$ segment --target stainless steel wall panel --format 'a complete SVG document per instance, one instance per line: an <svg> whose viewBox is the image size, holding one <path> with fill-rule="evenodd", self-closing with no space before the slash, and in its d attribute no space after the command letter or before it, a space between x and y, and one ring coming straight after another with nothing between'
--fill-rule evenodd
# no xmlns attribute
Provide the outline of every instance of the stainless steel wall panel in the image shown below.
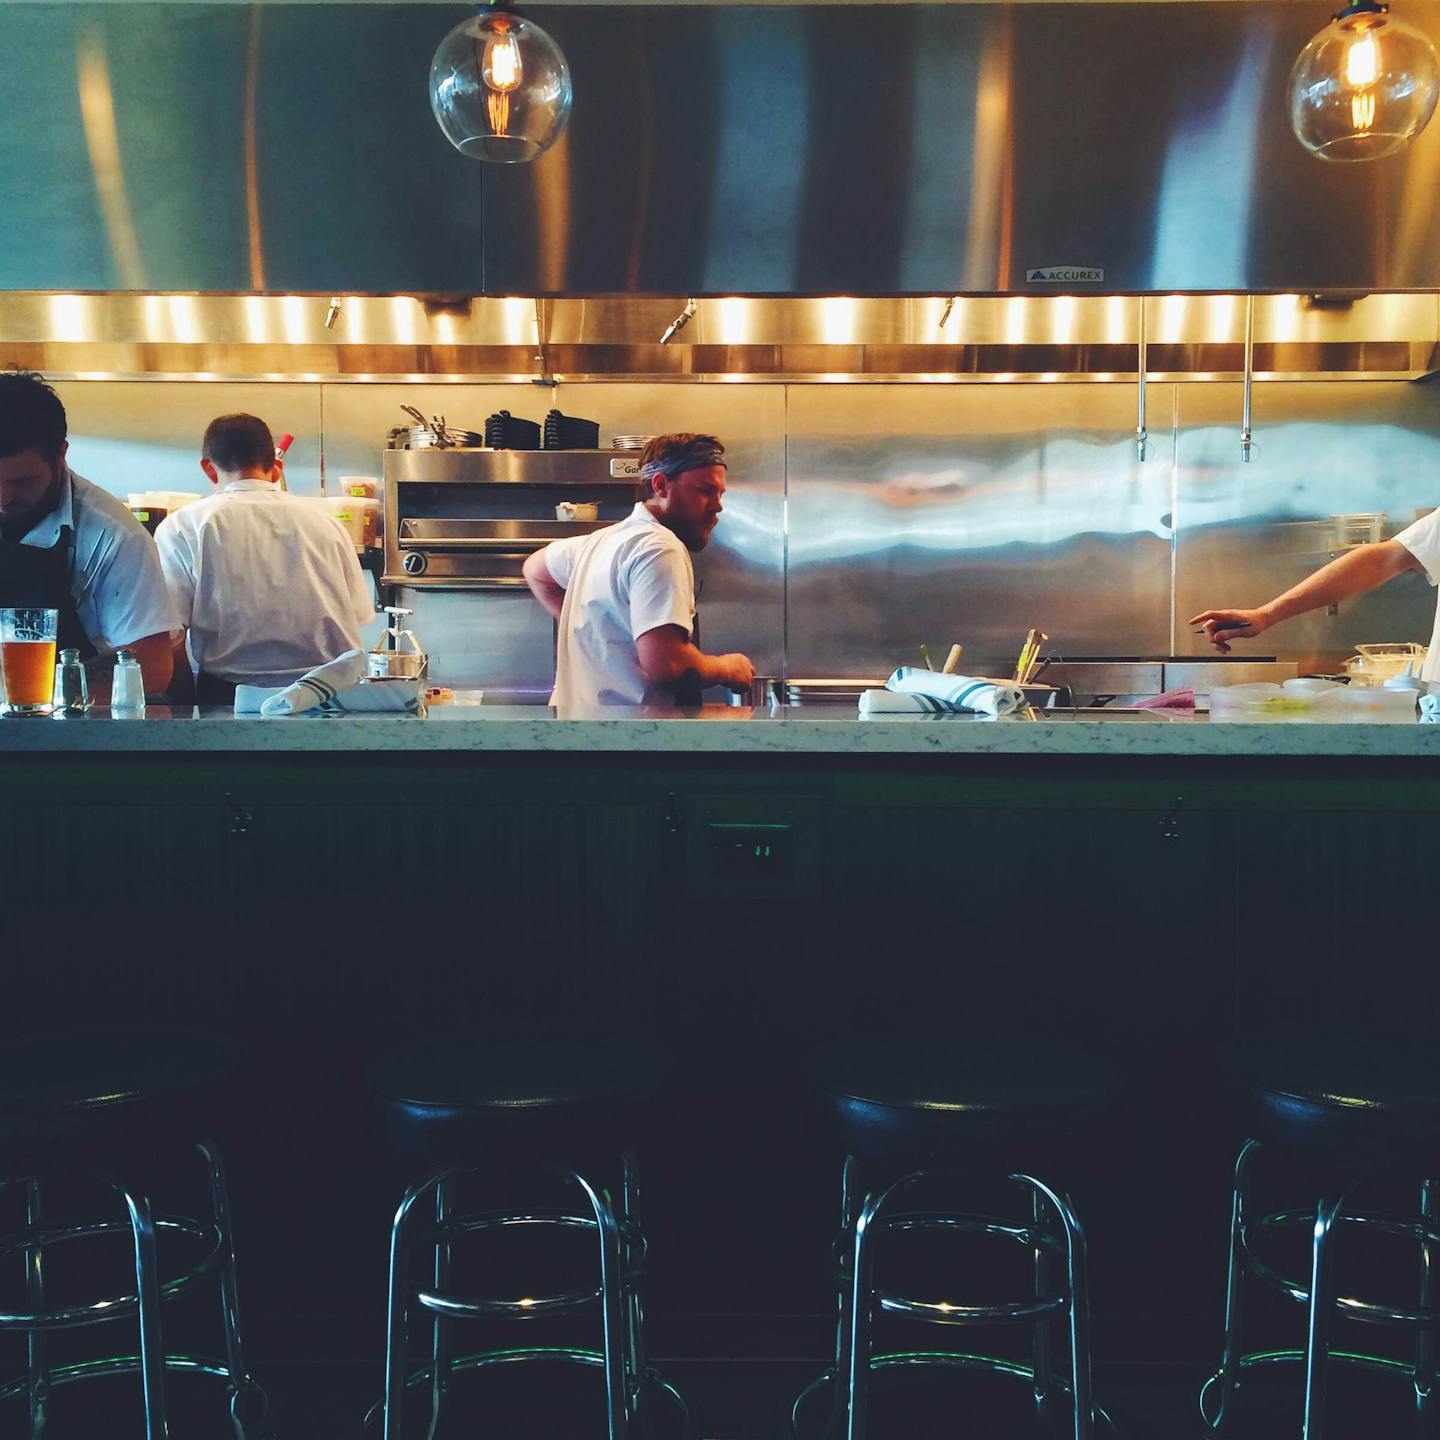
<svg viewBox="0 0 1440 1440"><path fill-rule="evenodd" d="M296 437L286 459L287 484L292 492L304 495L320 494L321 392L315 385L270 385L161 381L66 381L55 386L68 412L71 463L78 472L118 497L141 490L160 489L199 494L213 493L213 487L199 467L201 441L208 422L217 416L240 411L257 414L267 422L277 438L287 430Z"/></svg>
<svg viewBox="0 0 1440 1440"><path fill-rule="evenodd" d="M1440 407L1434 382L1414 383L1275 383L1254 388L1254 458L1246 465L1240 456L1241 387L1228 384L1179 386L1176 597L1177 654L1214 653L1184 622L1203 609L1256 606L1284 591L1341 551L1360 531L1337 516L1373 516L1374 538L1389 537L1440 502ZM1435 616L1436 591L1417 575L1404 575L1378 590L1341 604L1336 615L1315 611L1235 646L1236 655L1270 654L1299 660L1303 669L1330 669L1362 642L1428 641Z"/></svg>
<svg viewBox="0 0 1440 1440"><path fill-rule="evenodd" d="M1049 632L1051 649L1062 655L1161 655L1169 649L1170 469L1165 458L1135 461L1133 389L1020 384L1006 388L890 386L879 389L835 385L790 387L788 415L789 524L787 666L794 675L875 675L917 660L920 641L942 658L953 641L966 645L965 665L1009 670L1030 625ZM1153 386L1150 399L1156 419L1169 413L1169 386Z"/></svg>

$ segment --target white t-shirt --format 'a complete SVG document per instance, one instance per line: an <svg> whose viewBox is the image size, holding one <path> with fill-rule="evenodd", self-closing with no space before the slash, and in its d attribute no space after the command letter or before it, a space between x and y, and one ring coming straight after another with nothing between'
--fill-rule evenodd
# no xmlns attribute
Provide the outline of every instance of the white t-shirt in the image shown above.
<svg viewBox="0 0 1440 1440"><path fill-rule="evenodd" d="M638 502L628 519L597 532L554 542L542 552L547 571L566 592L559 623L555 688L550 703L559 706L634 705L672 702L670 695L649 692L639 662L635 639L659 626L676 625L692 636L695 619L694 582L691 555L680 539Z"/></svg>
<svg viewBox="0 0 1440 1440"><path fill-rule="evenodd" d="M74 559L70 588L80 623L99 655L106 656L145 637L179 631L180 623L168 593L154 542L123 503L66 467L58 506L38 521L19 543L51 549L58 543L62 527L69 526L74 537Z"/></svg>
<svg viewBox="0 0 1440 1440"><path fill-rule="evenodd" d="M359 628L376 610L349 536L330 516L260 478L231 481L217 494L179 509L163 520L155 535L166 582L188 632L188 648L194 664L205 673L231 682L267 686L282 685L360 645Z"/></svg>
<svg viewBox="0 0 1440 1440"><path fill-rule="evenodd" d="M1394 536L1424 567L1431 586L1440 585L1440 510L1436 510L1418 520ZM1424 680L1440 682L1440 605L1437 605L1437 614L1426 661L1421 672Z"/></svg>

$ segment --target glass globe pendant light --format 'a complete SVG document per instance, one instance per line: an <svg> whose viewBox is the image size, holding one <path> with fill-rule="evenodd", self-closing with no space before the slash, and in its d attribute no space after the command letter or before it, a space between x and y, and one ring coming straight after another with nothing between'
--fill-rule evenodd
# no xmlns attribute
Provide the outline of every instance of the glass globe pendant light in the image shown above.
<svg viewBox="0 0 1440 1440"><path fill-rule="evenodd" d="M1292 69L1289 85L1290 118L1296 136L1307 149L1324 160L1365 161L1397 152L1424 129L1435 109L1440 90L1440 63L1430 39L1416 28L1389 16L1389 6L1373 0L1356 0L1305 46Z"/></svg>
<svg viewBox="0 0 1440 1440"><path fill-rule="evenodd" d="M547 32L499 0L457 26L440 43L431 65L429 80L432 109L445 136L464 155L493 163L530 162L556 142L568 122L572 100L571 80L565 56Z"/></svg>

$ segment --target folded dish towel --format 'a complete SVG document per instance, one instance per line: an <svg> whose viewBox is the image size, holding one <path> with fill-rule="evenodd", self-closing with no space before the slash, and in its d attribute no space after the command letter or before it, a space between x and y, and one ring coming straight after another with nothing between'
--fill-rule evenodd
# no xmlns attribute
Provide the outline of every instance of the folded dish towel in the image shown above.
<svg viewBox="0 0 1440 1440"><path fill-rule="evenodd" d="M352 649L333 660L311 670L263 702L260 713L267 718L298 713L327 704L340 692L355 686L366 673L367 662L364 650Z"/></svg>
<svg viewBox="0 0 1440 1440"><path fill-rule="evenodd" d="M1428 693L1421 696L1419 701L1420 719L1422 723L1440 723L1440 694Z"/></svg>
<svg viewBox="0 0 1440 1440"><path fill-rule="evenodd" d="M887 691L928 701L925 710L967 712L998 716L1008 715L1024 706L1024 695L1019 686L1002 680L954 675L912 667L900 667L886 680Z"/></svg>

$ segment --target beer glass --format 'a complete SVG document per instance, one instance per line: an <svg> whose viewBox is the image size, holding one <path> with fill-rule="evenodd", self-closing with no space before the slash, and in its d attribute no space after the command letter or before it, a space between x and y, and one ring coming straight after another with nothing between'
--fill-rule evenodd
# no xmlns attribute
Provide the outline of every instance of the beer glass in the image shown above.
<svg viewBox="0 0 1440 1440"><path fill-rule="evenodd" d="M7 714L18 715L51 713L55 672L58 613L55 609L29 608L0 609L0 673L3 677Z"/></svg>

